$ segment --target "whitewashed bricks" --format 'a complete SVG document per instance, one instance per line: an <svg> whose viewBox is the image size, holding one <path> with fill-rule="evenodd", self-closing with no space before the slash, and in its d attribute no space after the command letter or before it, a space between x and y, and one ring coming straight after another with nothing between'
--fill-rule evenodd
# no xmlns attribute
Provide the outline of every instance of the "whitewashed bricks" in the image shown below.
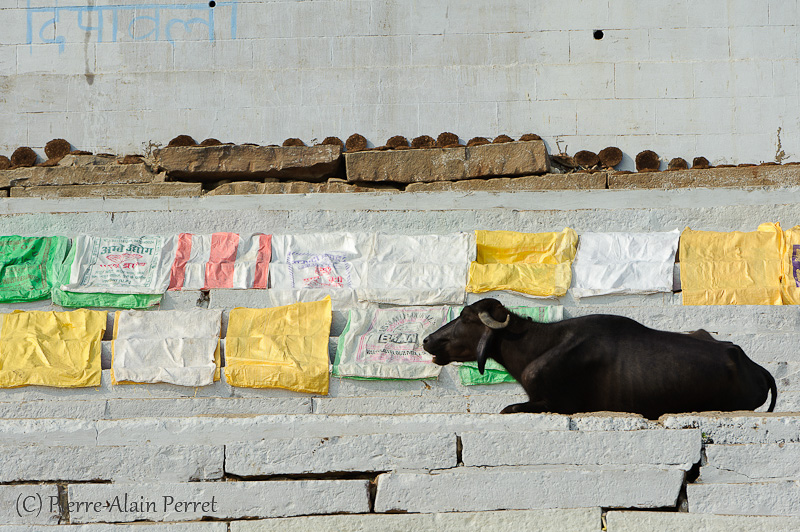
<svg viewBox="0 0 800 532"><path fill-rule="evenodd" d="M124 447L63 446L18 446L0 445L0 453L4 457L0 465L0 482L39 481L101 481L105 480L122 481L203 481L219 479L223 477L224 450L222 446L171 446L161 447L144 445Z"/></svg>
<svg viewBox="0 0 800 532"><path fill-rule="evenodd" d="M527 532L595 532L599 531L600 515L600 508L583 508L579 509L558 509L427 514L330 516L316 516L250 521L231 522L231 532L305 532L311 530L319 532L361 532L367 530L378 530L390 532L418 532L426 530L435 530L439 532L506 532L512 530L523 530Z"/></svg>
<svg viewBox="0 0 800 532"><path fill-rule="evenodd" d="M800 443L775 443L771 444L705 445L706 463L701 469L701 478L706 483L709 474L715 474L718 479L728 477L730 482L740 483L787 479L800 479ZM715 480L715 482L726 482L723 480Z"/></svg>
<svg viewBox="0 0 800 532"><path fill-rule="evenodd" d="M607 528L608 532L637 532L663 530L674 532L793 532L800 529L800 518L790 517L744 516L699 514L676 512L636 512L610 511L606 516Z"/></svg>
<svg viewBox="0 0 800 532"><path fill-rule="evenodd" d="M677 469L662 469L647 467L603 467L528 466L524 467L460 468L433 473L393 472L379 476L375 508L376 512L402 511L425 513L511 509L567 508L599 506L604 507L620 507L656 508L674 505L683 480L683 472Z"/></svg>
<svg viewBox="0 0 800 532"><path fill-rule="evenodd" d="M673 466L686 470L700 460L701 436L699 430L659 430L617 431L615 432L558 431L540 432L521 431L461 432L462 458L465 466L566 465L575 464L611 466L616 465L650 465Z"/></svg>
<svg viewBox="0 0 800 532"><path fill-rule="evenodd" d="M225 447L225 468L227 473L239 476L249 476L357 471L385 471L401 469L438 469L456 467L456 434L439 433L435 434L373 434L324 438L269 439L258 442L230 444Z"/></svg>
<svg viewBox="0 0 800 532"><path fill-rule="evenodd" d="M263 517L279 517L333 513L364 513L369 511L367 481L355 480L332 480L328 481L289 481L156 484L72 484L68 486L71 519L72 523L152 521L194 521L206 516L224 519Z"/></svg>
<svg viewBox="0 0 800 532"><path fill-rule="evenodd" d="M758 482L743 484L736 483L726 484L688 484L687 491L689 512L696 513L746 515L767 515L800 517L800 480L788 481Z"/></svg>
<svg viewBox="0 0 800 532"><path fill-rule="evenodd" d="M58 487L54 484L13 484L0 486L0 523L7 524L52 525L58 524L61 513L59 505Z"/></svg>

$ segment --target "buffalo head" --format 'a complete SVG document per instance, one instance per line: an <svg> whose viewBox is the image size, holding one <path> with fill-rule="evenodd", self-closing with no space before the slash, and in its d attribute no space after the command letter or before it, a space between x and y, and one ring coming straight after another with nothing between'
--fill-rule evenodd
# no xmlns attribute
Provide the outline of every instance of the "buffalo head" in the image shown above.
<svg viewBox="0 0 800 532"><path fill-rule="evenodd" d="M451 362L477 361L479 372L483 373L488 353L489 343L494 333L508 326L511 320L511 313L498 301L494 299L483 299L471 305L464 307L459 317L427 336L423 341L423 348L433 356L433 360L436 364L445 365Z"/></svg>

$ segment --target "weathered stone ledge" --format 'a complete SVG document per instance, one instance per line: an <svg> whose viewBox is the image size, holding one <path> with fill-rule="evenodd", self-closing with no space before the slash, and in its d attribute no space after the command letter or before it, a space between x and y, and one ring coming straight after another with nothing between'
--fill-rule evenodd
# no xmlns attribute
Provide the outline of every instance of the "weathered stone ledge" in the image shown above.
<svg viewBox="0 0 800 532"><path fill-rule="evenodd" d="M315 193L342 193L365 192L400 192L397 188L387 185L377 184L373 186L366 186L348 183L344 179L332 178L325 182L317 183L302 181L280 182L268 182L238 181L221 185L206 194L211 195L232 195L255 194L292 194Z"/></svg>
<svg viewBox="0 0 800 532"><path fill-rule="evenodd" d="M218 145L220 146L171 147L155 150L153 154L153 162L160 168L166 171L172 180L190 179L204 182L225 179L232 179L256 181L266 178L275 178L290 180L320 181L340 174L342 165L342 147L333 145L277 147L244 145Z"/></svg>
<svg viewBox="0 0 800 532"><path fill-rule="evenodd" d="M154 174L145 164L117 164L112 160L112 164L97 165L34 167L19 168L0 172L0 188L17 187L81 185L116 184L140 184L164 181L164 174Z"/></svg>
<svg viewBox="0 0 800 532"><path fill-rule="evenodd" d="M29 197L52 198L75 197L196 197L202 194L202 183L170 183L126 184L74 185L56 186L11 187L10 192L11 197Z"/></svg>
<svg viewBox="0 0 800 532"><path fill-rule="evenodd" d="M734 167L653 172L625 173L609 173L608 178L608 189L667 189L700 187L707 188L740 187L784 186L795 186L800 185L800 165L762 165L758 166Z"/></svg>
<svg viewBox="0 0 800 532"><path fill-rule="evenodd" d="M376 151L345 153L347 180L353 182L384 182L407 183L446 181L454 181L482 177L533 175L547 173L550 169L549 158L543 141L518 141L513 142L465 147Z"/></svg>
<svg viewBox="0 0 800 532"><path fill-rule="evenodd" d="M474 191L505 192L541 190L564 190L603 189L607 188L607 173L603 172L593 173L547 174L508 178L474 179L459 181L445 181L429 183L411 183L405 188L406 192Z"/></svg>

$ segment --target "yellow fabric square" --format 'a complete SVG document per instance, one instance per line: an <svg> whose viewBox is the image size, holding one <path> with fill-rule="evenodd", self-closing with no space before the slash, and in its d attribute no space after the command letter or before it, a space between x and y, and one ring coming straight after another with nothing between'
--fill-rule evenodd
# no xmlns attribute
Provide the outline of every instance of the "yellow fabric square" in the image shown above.
<svg viewBox="0 0 800 532"><path fill-rule="evenodd" d="M15 387L29 385L39 385L59 387L76 387L99 386L101 382L101 343L106 325L106 312L81 309L69 312L19 311L4 315L0 335L0 387Z"/></svg>
<svg viewBox="0 0 800 532"><path fill-rule="evenodd" d="M786 230L781 233L783 237L782 242L781 292L783 304L791 305L800 304L800 226L796 226L791 229ZM780 226L776 224L778 230L780 230Z"/></svg>
<svg viewBox="0 0 800 532"><path fill-rule="evenodd" d="M307 303L297 303L286 306L263 309L236 308L230 311L226 342L226 363L225 372L227 381L231 386L262 388L273 387L326 395L329 384L329 367L328 344L331 322L331 298L327 297L322 301Z"/></svg>
<svg viewBox="0 0 800 532"><path fill-rule="evenodd" d="M578 238L576 232L568 227L560 232L536 233L521 233L509 231L476 231L477 260L471 263L467 291L476 293L498 290L511 290L535 296L545 297L560 296L565 294L571 283L571 266L575 256Z"/></svg>
<svg viewBox="0 0 800 532"><path fill-rule="evenodd" d="M781 304L782 233L778 224L762 224L756 232L729 232L695 231L688 228L681 235L679 251L683 305L772 305Z"/></svg>

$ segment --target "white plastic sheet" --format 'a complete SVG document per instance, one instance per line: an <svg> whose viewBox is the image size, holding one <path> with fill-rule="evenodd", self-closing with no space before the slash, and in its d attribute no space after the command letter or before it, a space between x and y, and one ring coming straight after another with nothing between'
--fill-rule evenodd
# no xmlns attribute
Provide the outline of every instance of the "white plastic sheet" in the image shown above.
<svg viewBox="0 0 800 532"><path fill-rule="evenodd" d="M413 379L436 378L442 368L432 362L432 356L422 349L422 339L446 323L449 313L449 307L434 307L410 307L391 309L355 309L350 311L348 323L340 337L333 369L334 376L373 379Z"/></svg>
<svg viewBox="0 0 800 532"><path fill-rule="evenodd" d="M197 234L183 233L178 236L176 247L176 257L171 270L170 290L193 289L197 290L221 288L234 289L266 289L268 281L268 268L271 255L271 236L264 234L243 234L220 232L211 234Z"/></svg>
<svg viewBox="0 0 800 532"><path fill-rule="evenodd" d="M470 262L475 259L475 242L473 233L455 233L443 235L425 235L413 236L380 234L376 235L374 249L367 262L366 277L358 294L360 300L388 304L407 305L463 304L466 296L466 286Z"/></svg>
<svg viewBox="0 0 800 532"><path fill-rule="evenodd" d="M325 234L273 235L273 261L270 265L269 275L271 288L282 290L329 289L355 290L360 287L364 274L365 262L372 250L375 236L369 233L327 233Z"/></svg>
<svg viewBox="0 0 800 532"><path fill-rule="evenodd" d="M581 233L573 269L572 295L577 298L600 295L615 294L641 294L661 292L671 292L673 287L673 270L680 233L677 229L669 232L631 233Z"/></svg>
<svg viewBox="0 0 800 532"><path fill-rule="evenodd" d="M156 383L161 382L187 386L201 386L213 384L217 366L216 357L220 345L221 310L192 309L187 311L176 310L166 311L119 311L116 315L114 330L112 372L114 382Z"/></svg>
<svg viewBox="0 0 800 532"><path fill-rule="evenodd" d="M82 293L143 294L163 294L168 287L170 276L170 269L175 256L175 236L112 237L99 237L80 235L74 240L75 256L70 270L69 283L61 286L61 290Z"/></svg>

